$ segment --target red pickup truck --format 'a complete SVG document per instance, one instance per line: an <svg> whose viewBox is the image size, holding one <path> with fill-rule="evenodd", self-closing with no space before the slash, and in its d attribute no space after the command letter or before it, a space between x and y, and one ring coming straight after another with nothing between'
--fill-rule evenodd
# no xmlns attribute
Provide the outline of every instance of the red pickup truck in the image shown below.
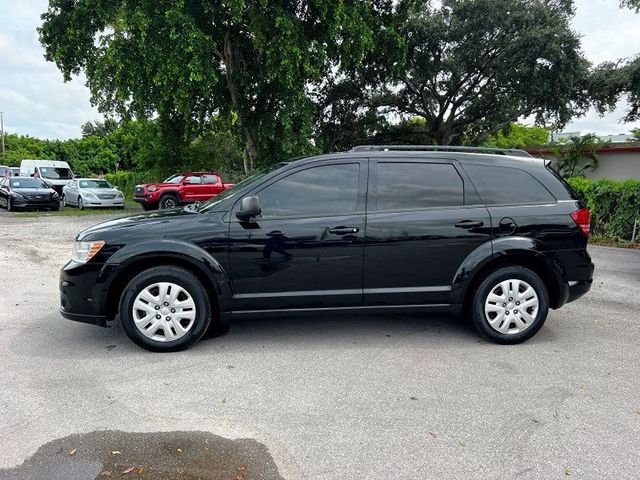
<svg viewBox="0 0 640 480"><path fill-rule="evenodd" d="M142 205L144 210L154 210L158 208L174 208L182 204L192 203L198 201L205 201L215 196L234 185L224 183L220 174L213 172L189 172L173 175L160 183L152 183L136 186L134 190L134 200Z"/></svg>

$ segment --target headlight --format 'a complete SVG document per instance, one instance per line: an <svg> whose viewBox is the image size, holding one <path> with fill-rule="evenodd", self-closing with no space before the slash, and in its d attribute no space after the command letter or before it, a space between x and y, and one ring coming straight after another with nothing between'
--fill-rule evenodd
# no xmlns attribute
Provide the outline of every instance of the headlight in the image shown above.
<svg viewBox="0 0 640 480"><path fill-rule="evenodd" d="M116 198L121 198L123 197L123 193L120 191L119 190L116 194Z"/></svg>
<svg viewBox="0 0 640 480"><path fill-rule="evenodd" d="M25 197L21 194L17 192L13 191L12 190L11 195L15 198L23 198Z"/></svg>
<svg viewBox="0 0 640 480"><path fill-rule="evenodd" d="M53 199L57 199L59 197L58 193L54 191L52 195L52 197Z"/></svg>
<svg viewBox="0 0 640 480"><path fill-rule="evenodd" d="M157 187L152 185L152 186L147 187L147 191L151 192L155 192L157 189Z"/></svg>
<svg viewBox="0 0 640 480"><path fill-rule="evenodd" d="M86 263L98 253L105 243L104 241L82 242L75 241L72 256L72 260L81 263Z"/></svg>

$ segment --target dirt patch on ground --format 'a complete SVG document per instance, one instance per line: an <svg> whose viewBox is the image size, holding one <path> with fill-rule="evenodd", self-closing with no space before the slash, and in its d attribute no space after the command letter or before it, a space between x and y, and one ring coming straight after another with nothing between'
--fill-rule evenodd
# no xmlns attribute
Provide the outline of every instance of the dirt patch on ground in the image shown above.
<svg viewBox="0 0 640 480"><path fill-rule="evenodd" d="M0 478L16 480L95 479L121 478L155 480L263 480L282 479L268 449L263 445L251 439L232 440L204 432L176 432L134 433L106 430L68 436L45 444L31 457L18 467L0 471Z"/></svg>

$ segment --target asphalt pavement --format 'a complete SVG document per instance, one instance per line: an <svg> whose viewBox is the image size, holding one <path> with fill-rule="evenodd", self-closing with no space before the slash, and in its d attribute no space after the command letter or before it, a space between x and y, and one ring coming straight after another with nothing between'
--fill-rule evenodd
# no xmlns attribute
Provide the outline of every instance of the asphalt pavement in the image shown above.
<svg viewBox="0 0 640 480"><path fill-rule="evenodd" d="M590 247L596 266L594 287L584 298L550 314L544 327L529 343L513 346L492 345L476 336L463 320L442 316L401 315L377 316L325 315L312 318L246 319L234 321L228 334L200 342L186 352L163 354L147 353L128 340L119 325L106 329L67 321L58 314L58 272L70 254L75 233L109 216L26 218L2 214L0 220L0 479L146 478L151 479L555 479L638 479L640 470L640 251Z"/></svg>

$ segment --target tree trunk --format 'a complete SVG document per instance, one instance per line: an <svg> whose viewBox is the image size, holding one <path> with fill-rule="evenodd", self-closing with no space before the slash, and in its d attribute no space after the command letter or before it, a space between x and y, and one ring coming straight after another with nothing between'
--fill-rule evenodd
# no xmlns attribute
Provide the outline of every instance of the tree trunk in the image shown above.
<svg viewBox="0 0 640 480"><path fill-rule="evenodd" d="M247 128L246 127L245 132L246 142L243 156L244 158L244 169L245 173L249 173L254 167L254 161L257 155L257 133L255 129Z"/></svg>

